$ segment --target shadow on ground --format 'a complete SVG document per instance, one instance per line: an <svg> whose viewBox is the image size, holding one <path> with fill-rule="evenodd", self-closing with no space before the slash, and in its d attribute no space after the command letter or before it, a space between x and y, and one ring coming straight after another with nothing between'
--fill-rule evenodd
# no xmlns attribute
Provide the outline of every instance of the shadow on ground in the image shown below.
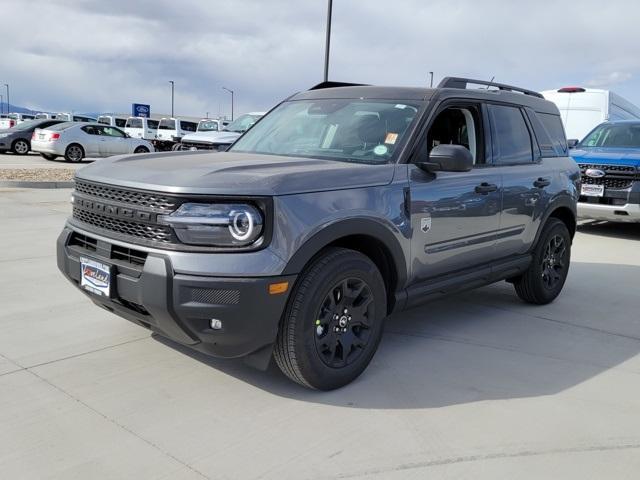
<svg viewBox="0 0 640 480"><path fill-rule="evenodd" d="M640 240L640 223L618 223L603 221L586 221L578 225L578 231L583 234L609 237L614 238L637 240Z"/></svg>
<svg viewBox="0 0 640 480"><path fill-rule="evenodd" d="M359 408L385 408L390 409L439 407L488 400L552 395L580 384L615 366L640 374L640 365L619 367L640 352L640 322L637 316L640 301L629 285L639 285L640 267L634 266L574 262L564 291L554 303L546 306L528 306L518 300L509 284L503 282L438 301L389 317L380 348L369 368L352 384L334 392L313 392L293 384L279 372L273 361L267 373L252 369L239 360L220 360L205 356L157 336L156 339L194 359L275 395L310 402Z"/></svg>

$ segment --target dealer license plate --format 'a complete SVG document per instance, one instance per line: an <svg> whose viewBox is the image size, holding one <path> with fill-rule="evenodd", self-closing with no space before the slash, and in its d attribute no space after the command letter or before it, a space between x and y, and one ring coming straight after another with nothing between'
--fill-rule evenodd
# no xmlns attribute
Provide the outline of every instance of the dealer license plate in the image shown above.
<svg viewBox="0 0 640 480"><path fill-rule="evenodd" d="M88 258L80 257L81 268L81 287L95 294L108 297L110 295L111 273L111 267L107 265Z"/></svg>
<svg viewBox="0 0 640 480"><path fill-rule="evenodd" d="M581 187L581 195L587 196L604 197L604 185L583 184Z"/></svg>

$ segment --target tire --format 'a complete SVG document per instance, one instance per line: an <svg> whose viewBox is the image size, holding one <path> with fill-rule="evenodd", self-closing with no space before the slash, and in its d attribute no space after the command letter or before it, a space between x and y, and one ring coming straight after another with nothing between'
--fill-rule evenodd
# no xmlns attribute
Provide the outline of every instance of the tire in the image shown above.
<svg viewBox="0 0 640 480"><path fill-rule="evenodd" d="M19 155L26 155L30 150L30 146L28 141L23 139L18 139L13 142L11 150L14 154Z"/></svg>
<svg viewBox="0 0 640 480"><path fill-rule="evenodd" d="M517 295L524 301L528 303L541 305L550 303L559 295L566 280L570 264L571 244L571 237L565 224L559 219L551 218L546 223L534 249L532 262L527 271L513 281Z"/></svg>
<svg viewBox="0 0 640 480"><path fill-rule="evenodd" d="M274 351L274 357L278 366L287 377L305 387L321 390L332 390L350 383L366 369L376 351L382 335L384 320L387 314L386 288L382 276L373 262L366 256L358 252L342 248L330 248L314 260L301 274L291 295L281 323Z"/></svg>
<svg viewBox="0 0 640 480"><path fill-rule="evenodd" d="M180 143L176 143L172 145L170 150L173 151L179 151L181 149L181 145Z"/></svg>
<svg viewBox="0 0 640 480"><path fill-rule="evenodd" d="M76 143L74 143L67 146L64 157L67 162L81 162L85 155L84 148L83 150L82 146Z"/></svg>
<svg viewBox="0 0 640 480"><path fill-rule="evenodd" d="M55 160L58 156L53 154L41 153L40 154L41 156L47 160Z"/></svg>
<svg viewBox="0 0 640 480"><path fill-rule="evenodd" d="M134 150L134 154L147 153L149 153L149 149L143 146L139 146Z"/></svg>

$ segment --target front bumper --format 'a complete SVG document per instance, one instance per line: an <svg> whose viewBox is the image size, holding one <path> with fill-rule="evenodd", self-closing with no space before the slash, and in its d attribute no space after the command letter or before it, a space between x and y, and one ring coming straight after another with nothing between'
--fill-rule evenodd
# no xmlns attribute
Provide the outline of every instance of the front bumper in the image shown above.
<svg viewBox="0 0 640 480"><path fill-rule="evenodd" d="M609 205L590 203L578 202L577 207L578 217L580 218L619 222L640 222L640 204Z"/></svg>
<svg viewBox="0 0 640 480"><path fill-rule="evenodd" d="M285 308L289 293L295 281L296 276L242 278L236 277L213 277L175 273L170 256L154 251L148 252L142 262L133 263L124 258L120 250L116 251L113 245L100 239L96 240L95 247L88 249L79 242L72 242L74 230L66 226L57 241L57 261L59 269L73 284L80 288L80 257L87 257L112 266L112 292L109 298L82 291L96 304L124 318L177 342L209 355L226 358L241 357L257 352L270 345L275 341L281 316ZM273 295L268 292L269 284L289 281L289 288L285 293ZM211 319L222 320L222 329L214 330L209 327Z"/></svg>

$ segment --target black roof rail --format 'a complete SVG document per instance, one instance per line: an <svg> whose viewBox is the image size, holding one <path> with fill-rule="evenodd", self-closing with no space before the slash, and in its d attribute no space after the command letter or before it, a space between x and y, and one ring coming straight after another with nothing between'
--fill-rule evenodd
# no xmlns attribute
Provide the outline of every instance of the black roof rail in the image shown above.
<svg viewBox="0 0 640 480"><path fill-rule="evenodd" d="M494 87L500 90L519 92L528 95L540 98L544 98L542 94L534 91L522 88L490 81L456 77L446 77L438 84L437 88L451 88L466 89L468 84L484 85L488 87Z"/></svg>
<svg viewBox="0 0 640 480"><path fill-rule="evenodd" d="M310 88L309 87L309 91L329 88L345 87L356 86L370 86L367 84L350 83L344 82L328 81L324 81Z"/></svg>

